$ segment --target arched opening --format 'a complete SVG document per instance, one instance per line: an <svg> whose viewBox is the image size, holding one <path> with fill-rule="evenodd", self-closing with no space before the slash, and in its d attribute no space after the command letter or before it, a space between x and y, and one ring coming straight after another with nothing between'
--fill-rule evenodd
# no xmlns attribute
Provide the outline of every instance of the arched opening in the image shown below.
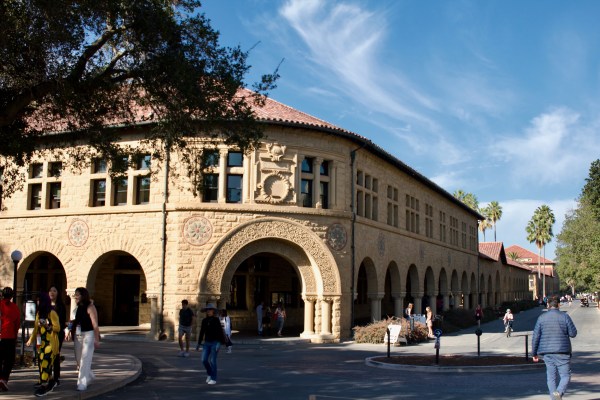
<svg viewBox="0 0 600 400"><path fill-rule="evenodd" d="M47 291L51 286L55 286L58 290L58 292L68 309L70 303L70 299L65 290L67 285L66 273L62 264L57 257L50 253L46 252L41 252L34 255L25 273L25 278L23 284L23 298L26 300L34 300L41 291Z"/></svg>
<svg viewBox="0 0 600 400"><path fill-rule="evenodd" d="M119 251L112 251L101 256L94 264L88 277L87 286L98 310L99 325L134 326L151 323L150 306L146 296L147 284L144 272L138 260L127 252Z"/></svg>

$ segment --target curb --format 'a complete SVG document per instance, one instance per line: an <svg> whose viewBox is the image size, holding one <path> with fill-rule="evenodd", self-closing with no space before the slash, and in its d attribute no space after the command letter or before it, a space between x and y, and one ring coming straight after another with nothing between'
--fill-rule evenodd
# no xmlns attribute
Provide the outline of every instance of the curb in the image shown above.
<svg viewBox="0 0 600 400"><path fill-rule="evenodd" d="M365 365L372 367L386 369L405 371L430 372L437 373L453 373L457 372L464 373L491 373L516 371L535 372L546 365L543 363L536 363L521 365L505 365L483 366L460 366L456 367L452 366L437 366L433 365L429 366L412 365L404 364L393 364L373 360L376 358L381 358L381 356L374 356L365 359Z"/></svg>
<svg viewBox="0 0 600 400"><path fill-rule="evenodd" d="M80 400L92 398L111 392L126 386L130 383L138 379L142 371L142 363L137 357L130 355L121 355L125 359L129 359L132 364L130 371L130 374L122 374L123 379L113 381L110 385L94 385L88 390L75 393L77 395L66 397L72 399L80 399Z"/></svg>

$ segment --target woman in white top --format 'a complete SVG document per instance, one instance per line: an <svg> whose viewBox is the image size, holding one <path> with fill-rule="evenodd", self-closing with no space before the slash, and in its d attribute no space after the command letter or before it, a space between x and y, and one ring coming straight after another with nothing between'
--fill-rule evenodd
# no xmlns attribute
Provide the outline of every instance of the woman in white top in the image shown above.
<svg viewBox="0 0 600 400"><path fill-rule="evenodd" d="M221 322L221 324L225 333L226 341L226 353L231 353L232 351L231 332L231 322L230 318L227 314L227 310L222 308L219 318Z"/></svg>

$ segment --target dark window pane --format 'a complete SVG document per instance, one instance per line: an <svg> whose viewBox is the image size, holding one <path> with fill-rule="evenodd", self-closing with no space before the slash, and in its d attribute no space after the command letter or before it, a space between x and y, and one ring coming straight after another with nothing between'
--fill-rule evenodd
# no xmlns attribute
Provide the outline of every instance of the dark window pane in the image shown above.
<svg viewBox="0 0 600 400"><path fill-rule="evenodd" d="M328 176L329 174L329 162L327 161L323 161L320 166L320 173L321 175Z"/></svg>
<svg viewBox="0 0 600 400"><path fill-rule="evenodd" d="M328 209L329 207L328 200L329 188L329 184L326 182L321 182L320 185L320 191L321 191L320 195L320 199L321 205L323 209Z"/></svg>
<svg viewBox="0 0 600 400"><path fill-rule="evenodd" d="M127 205L127 190L128 182L126 178L122 178L124 179L119 179L115 180L113 186L114 200L113 205Z"/></svg>
<svg viewBox="0 0 600 400"><path fill-rule="evenodd" d="M203 164L205 168L210 167L218 167L219 163L220 156L218 151L206 151L203 156Z"/></svg>
<svg viewBox="0 0 600 400"><path fill-rule="evenodd" d="M302 162L301 169L303 173L312 173L313 171L313 158L304 158Z"/></svg>
<svg viewBox="0 0 600 400"><path fill-rule="evenodd" d="M43 170L43 164L39 163L35 163L31 165L31 178L42 178Z"/></svg>
<svg viewBox="0 0 600 400"><path fill-rule="evenodd" d="M307 180L303 179L302 181L301 179L301 196L302 206L305 207L312 207L312 200L313 190L312 185L313 181L311 180Z"/></svg>
<svg viewBox="0 0 600 400"><path fill-rule="evenodd" d="M137 161L137 165L136 166L137 170L149 170L151 166L151 156L148 154L141 156L140 157Z"/></svg>
<svg viewBox="0 0 600 400"><path fill-rule="evenodd" d="M29 209L33 210L37 210L41 209L41 199L42 185L40 184L33 184L35 185L30 185L30 207Z"/></svg>
<svg viewBox="0 0 600 400"><path fill-rule="evenodd" d="M205 174L203 178L202 201L205 202L218 202L218 174Z"/></svg>
<svg viewBox="0 0 600 400"><path fill-rule="evenodd" d="M151 178L145 176L143 177L138 177L136 181L136 204L149 204L150 186Z"/></svg>
<svg viewBox="0 0 600 400"><path fill-rule="evenodd" d="M102 159L95 159L93 162L93 173L106 173L107 169L107 165L106 160Z"/></svg>
<svg viewBox="0 0 600 400"><path fill-rule="evenodd" d="M60 162L50 162L49 165L48 171L48 175L52 177L60 177L62 173L62 163Z"/></svg>
<svg viewBox="0 0 600 400"><path fill-rule="evenodd" d="M228 167L236 167L243 166L243 154L240 152L229 152L228 155Z"/></svg>
<svg viewBox="0 0 600 400"><path fill-rule="evenodd" d="M106 180L93 180L93 207L105 206L106 186Z"/></svg>
<svg viewBox="0 0 600 400"><path fill-rule="evenodd" d="M242 181L242 175L227 175L227 197L226 201L229 203L241 203Z"/></svg>
<svg viewBox="0 0 600 400"><path fill-rule="evenodd" d="M57 182L55 183L51 183L49 186L49 193L50 197L49 202L49 208L54 209L60 208L61 187L61 183Z"/></svg>

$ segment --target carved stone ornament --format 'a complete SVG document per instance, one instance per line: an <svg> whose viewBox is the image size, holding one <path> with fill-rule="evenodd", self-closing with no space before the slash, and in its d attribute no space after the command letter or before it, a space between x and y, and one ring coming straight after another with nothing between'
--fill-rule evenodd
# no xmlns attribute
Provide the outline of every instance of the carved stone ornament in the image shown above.
<svg viewBox="0 0 600 400"><path fill-rule="evenodd" d="M264 179L263 183L259 185L261 193L260 194L260 200L262 200L273 204L284 203L292 191L292 186L287 176L279 173L269 175Z"/></svg>
<svg viewBox="0 0 600 400"><path fill-rule="evenodd" d="M71 244L76 247L80 247L84 245L87 241L89 237L89 228L85 221L76 219L71 224L68 230L68 239Z"/></svg>
<svg viewBox="0 0 600 400"><path fill-rule="evenodd" d="M267 150L271 158L271 161L280 161L283 156L285 155L286 147L285 145L280 145L279 143L275 142L273 143L268 143L266 144Z"/></svg>
<svg viewBox="0 0 600 400"><path fill-rule="evenodd" d="M377 245L378 249L378 252L379 256L384 256L385 254L385 236L382 234L384 233L380 233L378 237Z"/></svg>
<svg viewBox="0 0 600 400"><path fill-rule="evenodd" d="M209 220L204 217L200 216L192 216L185 221L182 234L185 240L190 244L195 246L199 246L204 244L208 242L212 236L213 230L212 225Z"/></svg>
<svg viewBox="0 0 600 400"><path fill-rule="evenodd" d="M333 223L335 224L330 225L327 230L326 237L327 242L330 248L337 251L342 250L345 246L347 242L347 233L343 225L337 223Z"/></svg>

